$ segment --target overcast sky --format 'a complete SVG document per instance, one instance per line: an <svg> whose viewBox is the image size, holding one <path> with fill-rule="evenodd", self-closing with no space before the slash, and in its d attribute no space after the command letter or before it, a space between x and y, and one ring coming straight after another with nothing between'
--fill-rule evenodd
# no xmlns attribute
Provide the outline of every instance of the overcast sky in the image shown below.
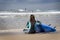
<svg viewBox="0 0 60 40"><path fill-rule="evenodd" d="M16 9L17 10L18 9L22 9L27 8L29 10L34 10L38 9L43 10L49 10L47 9L54 10L60 10L60 0L0 0L0 10L5 10Z"/></svg>

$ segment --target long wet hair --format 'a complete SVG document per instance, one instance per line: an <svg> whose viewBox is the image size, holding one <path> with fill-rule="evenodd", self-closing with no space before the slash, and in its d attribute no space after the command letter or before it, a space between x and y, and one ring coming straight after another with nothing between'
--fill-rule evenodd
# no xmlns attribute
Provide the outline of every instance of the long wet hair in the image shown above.
<svg viewBox="0 0 60 40"><path fill-rule="evenodd" d="M30 21L32 25L34 25L36 21L35 18L36 17L32 14L31 16L30 14Z"/></svg>

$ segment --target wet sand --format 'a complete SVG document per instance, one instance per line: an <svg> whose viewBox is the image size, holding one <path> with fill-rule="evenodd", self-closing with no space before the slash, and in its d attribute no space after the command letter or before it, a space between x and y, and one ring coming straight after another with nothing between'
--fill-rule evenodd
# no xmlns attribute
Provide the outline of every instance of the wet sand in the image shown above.
<svg viewBox="0 0 60 40"><path fill-rule="evenodd" d="M26 34L22 32L21 33L17 32L14 34L15 33L12 34L8 34L10 33L6 34L8 33L4 34L1 35L0 33L0 40L60 40L60 30L55 31L57 32L44 33L40 33L32 34Z"/></svg>
<svg viewBox="0 0 60 40"><path fill-rule="evenodd" d="M24 34L14 35L10 35L0 36L0 40L60 40L60 34L54 33L47 33L43 34L45 33L42 33L38 34Z"/></svg>

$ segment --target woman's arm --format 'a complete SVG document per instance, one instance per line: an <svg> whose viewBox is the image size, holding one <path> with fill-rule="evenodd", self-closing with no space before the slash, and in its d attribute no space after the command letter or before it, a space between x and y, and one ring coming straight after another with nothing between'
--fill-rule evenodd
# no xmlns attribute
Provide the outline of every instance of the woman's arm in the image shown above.
<svg viewBox="0 0 60 40"><path fill-rule="evenodd" d="M29 22L27 22L26 27L29 28Z"/></svg>
<svg viewBox="0 0 60 40"><path fill-rule="evenodd" d="M29 22L27 22L26 26L29 30L31 27L31 23Z"/></svg>

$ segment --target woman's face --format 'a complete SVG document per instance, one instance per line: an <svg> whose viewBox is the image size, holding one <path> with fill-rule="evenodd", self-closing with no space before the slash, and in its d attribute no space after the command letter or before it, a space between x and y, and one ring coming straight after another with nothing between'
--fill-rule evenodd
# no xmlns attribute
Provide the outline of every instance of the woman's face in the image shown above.
<svg viewBox="0 0 60 40"><path fill-rule="evenodd" d="M31 16L32 21L34 18L34 16Z"/></svg>

